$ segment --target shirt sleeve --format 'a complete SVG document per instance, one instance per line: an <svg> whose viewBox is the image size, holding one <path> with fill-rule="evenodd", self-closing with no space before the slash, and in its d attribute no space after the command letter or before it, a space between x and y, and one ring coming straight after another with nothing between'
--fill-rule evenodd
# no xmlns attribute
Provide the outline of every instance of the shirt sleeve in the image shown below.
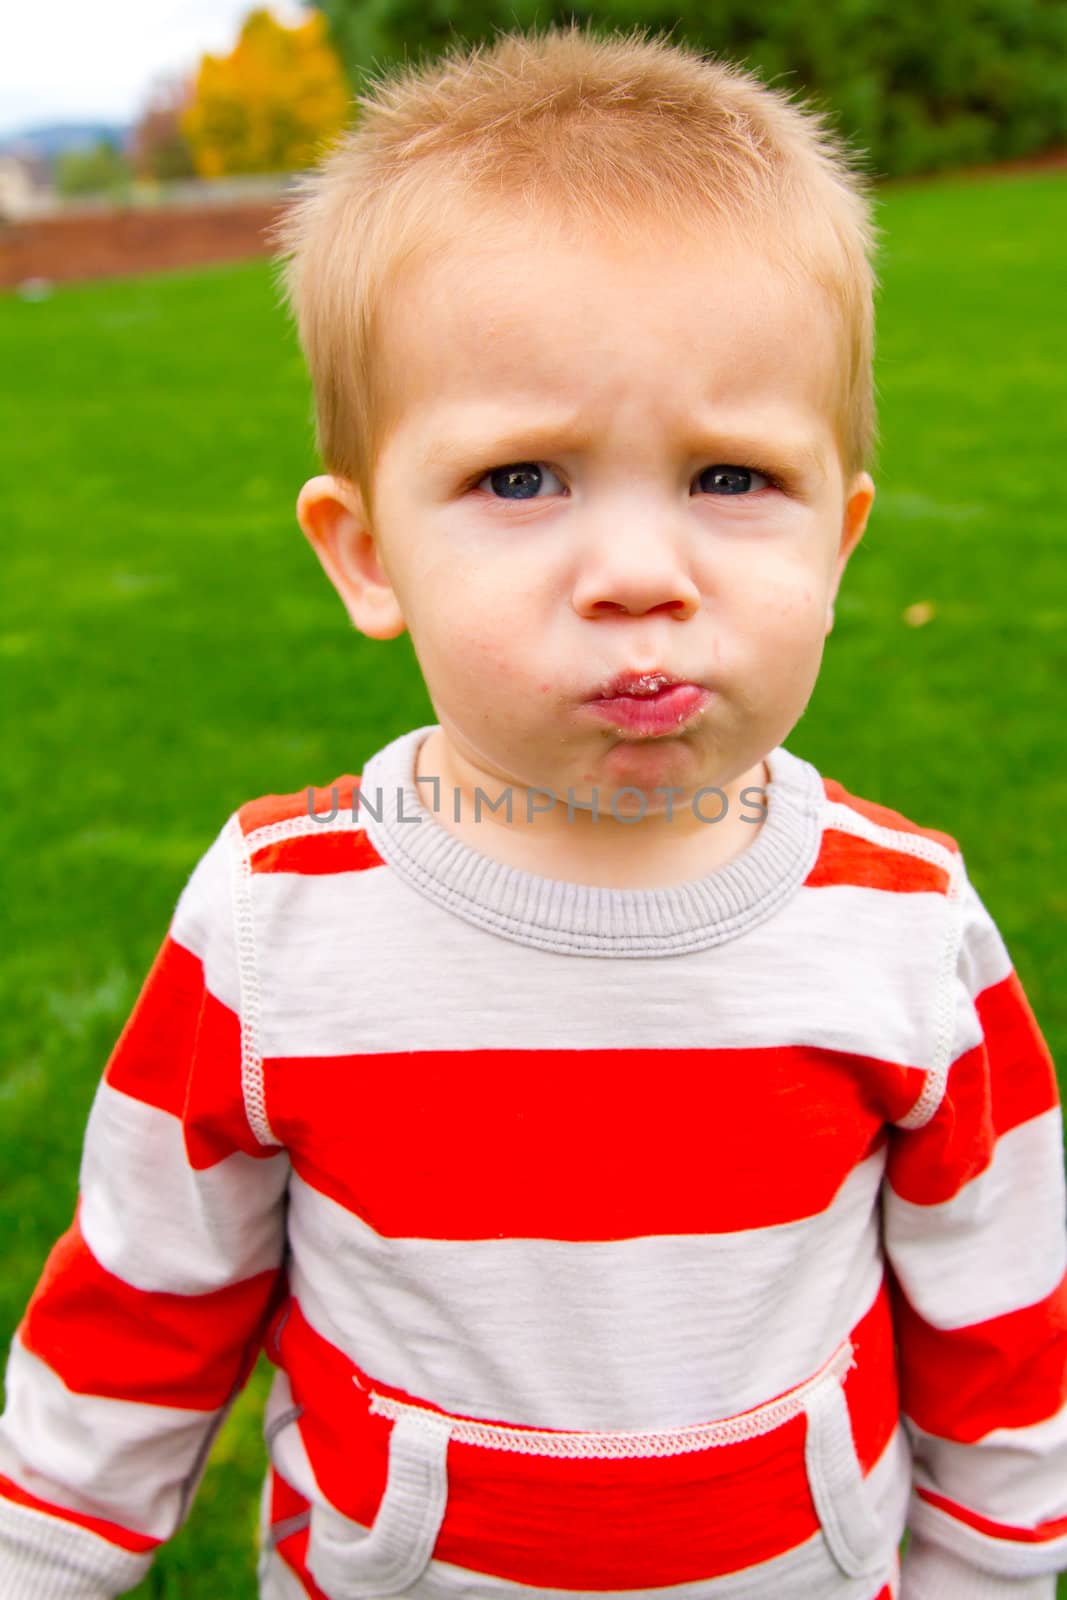
<svg viewBox="0 0 1067 1600"><path fill-rule="evenodd" d="M242 1091L241 985L245 954L238 952L233 908L237 869L226 825L197 864L177 903L171 924L97 1087L85 1135L75 1219L53 1248L12 1342L6 1372L6 1407L0 1421L0 1593L8 1600L102 1600L127 1592L143 1579L156 1550L184 1521L218 1427L253 1367L282 1283L287 1157L277 1144L263 1144L249 1123Z"/></svg>
<svg viewBox="0 0 1067 1600"><path fill-rule="evenodd" d="M882 1206L904 1420L913 1455L913 1484L900 1600L1054 1600L1057 1572L1067 1568L1067 1204L1064 1167L1064 1131L1054 1064L1001 936L961 863L953 911L958 918L942 991L941 1052L918 1104L891 1132Z"/></svg>

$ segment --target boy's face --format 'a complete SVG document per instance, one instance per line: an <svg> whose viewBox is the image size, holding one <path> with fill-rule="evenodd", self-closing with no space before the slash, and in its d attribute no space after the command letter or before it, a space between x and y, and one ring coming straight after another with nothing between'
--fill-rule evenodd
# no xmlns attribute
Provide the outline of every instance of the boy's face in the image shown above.
<svg viewBox="0 0 1067 1600"><path fill-rule="evenodd" d="M301 493L297 514L360 630L383 639L408 628L443 735L451 770L494 795L505 785L546 788L577 805L629 785L645 791L649 818L668 805L657 785L686 792L761 772L761 760L798 723L816 682L839 576L866 522L875 489L866 473L845 484L828 410L836 349L828 313L812 293L789 288L759 257L672 239L637 239L626 252L517 229L513 240L456 248L397 282L390 296L381 354L395 398L375 481L374 541L356 488L336 478L315 478ZM653 734L615 723L590 704L618 674L655 672L691 682L706 691L690 719Z"/></svg>

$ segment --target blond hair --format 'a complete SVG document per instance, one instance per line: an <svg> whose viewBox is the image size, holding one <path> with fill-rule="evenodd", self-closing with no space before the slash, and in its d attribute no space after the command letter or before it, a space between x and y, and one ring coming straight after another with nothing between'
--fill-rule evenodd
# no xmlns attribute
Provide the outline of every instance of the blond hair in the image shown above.
<svg viewBox="0 0 1067 1600"><path fill-rule="evenodd" d="M472 223L516 225L520 211L621 240L647 237L650 223L707 237L709 224L725 238L759 250L797 283L817 287L832 313L837 343L831 416L846 478L868 465L877 443L873 364L876 235L867 176L855 166L856 153L830 128L826 114L795 102L745 69L638 29L597 35L572 25L501 33L490 46L454 44L438 59L384 73L358 101L358 117L307 175L272 232L280 290L297 327L313 384L318 450L326 470L361 486L369 507L387 408L388 377L375 367L376 336L388 291L402 268L472 235Z"/></svg>

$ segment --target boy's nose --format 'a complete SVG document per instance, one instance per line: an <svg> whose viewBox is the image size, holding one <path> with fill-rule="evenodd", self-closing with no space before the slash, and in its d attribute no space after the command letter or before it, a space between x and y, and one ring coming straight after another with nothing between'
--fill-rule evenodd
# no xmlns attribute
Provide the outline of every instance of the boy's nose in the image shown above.
<svg viewBox="0 0 1067 1600"><path fill-rule="evenodd" d="M576 612L585 618L618 613L638 615L653 611L667 611L684 620L699 610L701 595L672 538L633 523L610 530L606 535L591 541L583 557L573 590L572 603Z"/></svg>

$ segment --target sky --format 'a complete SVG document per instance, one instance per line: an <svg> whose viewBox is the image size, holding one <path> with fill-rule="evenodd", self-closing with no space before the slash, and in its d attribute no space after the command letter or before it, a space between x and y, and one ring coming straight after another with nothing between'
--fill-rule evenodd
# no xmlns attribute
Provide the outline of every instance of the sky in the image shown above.
<svg viewBox="0 0 1067 1600"><path fill-rule="evenodd" d="M51 0L7 0L0 25L0 137L37 123L95 120L126 122L136 119L154 78L195 68L202 53L226 54L234 47L243 17L268 0ZM267 7L279 20L292 25L308 14L298 0L271 0Z"/></svg>

